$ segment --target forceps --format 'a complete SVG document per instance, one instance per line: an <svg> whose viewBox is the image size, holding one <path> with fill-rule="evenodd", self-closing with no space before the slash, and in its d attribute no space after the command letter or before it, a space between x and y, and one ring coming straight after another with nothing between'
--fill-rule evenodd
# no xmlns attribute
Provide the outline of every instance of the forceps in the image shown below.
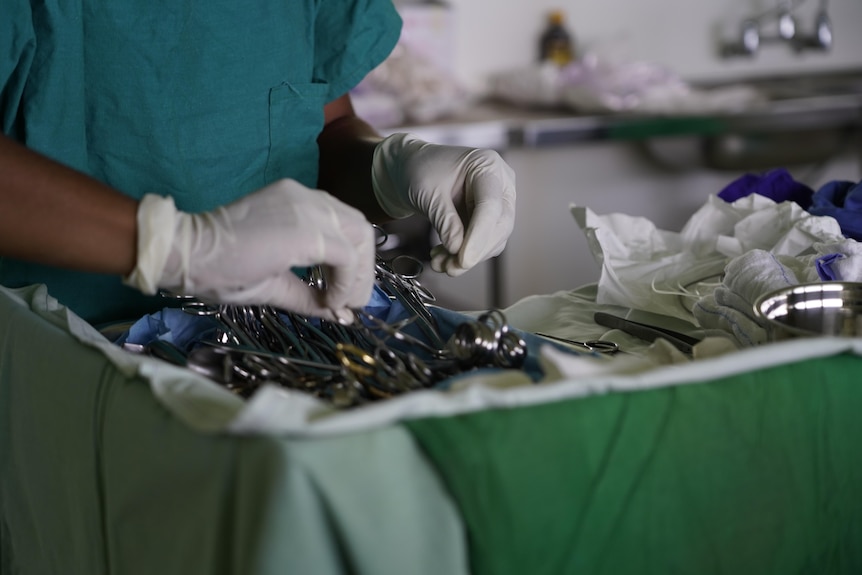
<svg viewBox="0 0 862 575"><path fill-rule="evenodd" d="M426 306L426 302L435 301L433 295L418 282L418 277L422 271L422 263L411 256L403 255L388 262L378 254L376 259L375 274L378 284L385 293L392 299L396 300L408 311L417 318L417 326L436 348L441 349L445 344L441 336L435 319ZM378 248L386 243L388 236L387 232L375 224L374 228L377 234L377 244ZM402 267L406 264L410 266L411 270L398 273L393 266Z"/></svg>
<svg viewBox="0 0 862 575"><path fill-rule="evenodd" d="M619 345L614 342L603 340L597 340L577 341L550 335L545 333L535 332L535 335L568 344L584 350L590 352L607 355L611 355L620 351Z"/></svg>

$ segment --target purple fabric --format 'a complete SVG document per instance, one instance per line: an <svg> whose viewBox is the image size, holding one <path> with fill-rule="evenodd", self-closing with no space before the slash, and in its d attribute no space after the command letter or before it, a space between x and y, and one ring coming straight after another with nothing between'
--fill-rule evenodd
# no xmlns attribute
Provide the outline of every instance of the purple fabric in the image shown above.
<svg viewBox="0 0 862 575"><path fill-rule="evenodd" d="M785 168L777 168L762 175L756 174L747 174L738 178L726 186L717 196L723 200L730 203L752 194L758 194L769 198L777 202L792 201L796 203L806 210L812 205L813 190L806 185L795 180Z"/></svg>
<svg viewBox="0 0 862 575"><path fill-rule="evenodd" d="M816 269L819 276L822 281L839 281L842 279L838 273L831 267L834 262L838 260L844 259L845 255L840 253L832 253L819 257L815 262Z"/></svg>
<svg viewBox="0 0 862 575"><path fill-rule="evenodd" d="M832 181L822 186L813 196L813 204L808 211L814 215L834 217L838 222L844 235L855 240L862 240L862 182L856 183L845 181Z"/></svg>

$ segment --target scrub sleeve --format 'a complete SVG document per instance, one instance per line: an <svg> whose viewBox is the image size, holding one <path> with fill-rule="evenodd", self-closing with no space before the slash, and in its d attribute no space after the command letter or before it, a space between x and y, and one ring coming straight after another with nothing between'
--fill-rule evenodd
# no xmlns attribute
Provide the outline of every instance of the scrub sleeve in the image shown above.
<svg viewBox="0 0 862 575"><path fill-rule="evenodd" d="M388 55L399 38L401 21L390 0L329 0L180 3L170 0L148 2L84 0L60 5L14 0L0 23L0 115L3 133L62 163L90 175L137 199L149 192L173 197L179 209L197 213L223 205L281 178L293 178L312 188L317 185L318 151L316 139L323 126L323 106L347 92ZM92 324L136 318L165 306L165 302L122 285L119 277L79 273L8 259L0 259L0 283L11 288L44 282L50 294Z"/></svg>

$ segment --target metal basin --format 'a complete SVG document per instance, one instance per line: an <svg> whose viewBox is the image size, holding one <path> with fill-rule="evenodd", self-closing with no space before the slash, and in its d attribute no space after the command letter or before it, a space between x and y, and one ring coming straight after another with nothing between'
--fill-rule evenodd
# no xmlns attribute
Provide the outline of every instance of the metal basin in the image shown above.
<svg viewBox="0 0 862 575"><path fill-rule="evenodd" d="M767 294L758 299L754 306L755 315L766 322L770 340L776 341L799 337L837 336L852 337L862 336L862 282L823 282L822 283L804 284L781 289Z"/></svg>

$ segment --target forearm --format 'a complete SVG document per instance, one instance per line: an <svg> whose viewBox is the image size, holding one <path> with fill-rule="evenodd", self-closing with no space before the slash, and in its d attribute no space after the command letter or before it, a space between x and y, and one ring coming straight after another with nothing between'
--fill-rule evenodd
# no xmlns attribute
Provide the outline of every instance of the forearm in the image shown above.
<svg viewBox="0 0 862 575"><path fill-rule="evenodd" d="M136 201L93 179L36 153L0 134L0 255L56 266L88 271L126 275L134 268L136 255Z"/></svg>
<svg viewBox="0 0 862 575"><path fill-rule="evenodd" d="M382 138L374 129L360 118L351 113L339 117L327 123L318 140L320 151L320 163L318 187L328 192L348 204L362 211L371 222L382 223L391 219L381 208L377 202L372 188L371 173L372 159L376 145Z"/></svg>

